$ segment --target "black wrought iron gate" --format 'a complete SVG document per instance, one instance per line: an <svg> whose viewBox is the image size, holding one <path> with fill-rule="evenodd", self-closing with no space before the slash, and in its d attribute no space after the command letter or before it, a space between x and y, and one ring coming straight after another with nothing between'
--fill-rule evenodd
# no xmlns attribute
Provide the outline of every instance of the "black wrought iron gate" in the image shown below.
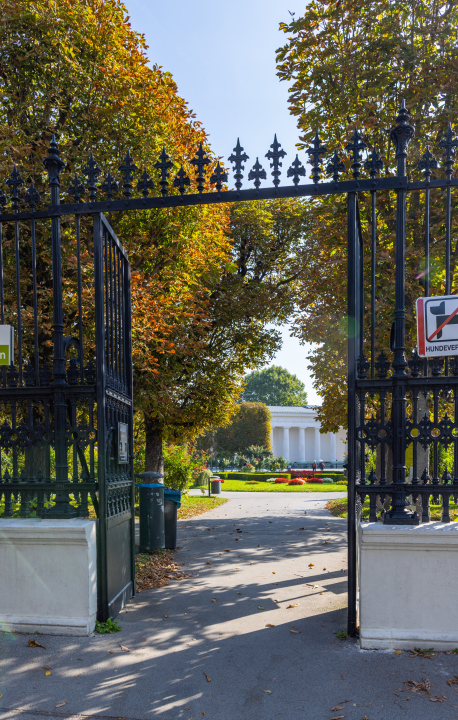
<svg viewBox="0 0 458 720"><path fill-rule="evenodd" d="M449 295L457 290L453 281L452 226L453 188L458 185L453 166L457 142L450 126L439 145L443 152L442 171L427 147L417 166L407 166L407 154L414 132L404 103L390 136L396 151L396 172L385 166L373 146L363 162L362 152L368 146L356 129L345 150L350 162L351 179L341 179L346 167L335 151L325 169L331 180L322 182L322 157L329 153L317 136L308 149L312 184L300 184L307 171L297 156L286 173L292 184L280 187L281 163L286 154L275 137L268 154L274 186L260 187L268 175L257 160L247 177L255 187L242 190L244 165L249 159L239 141L229 159L233 167L234 190L226 190L227 170L209 158L201 145L191 161L196 174L192 181L164 150L155 165L156 183L145 169L134 191L132 179L136 168L128 152L122 166L124 199L115 198L118 186L109 173L103 186L96 185L100 170L91 156L84 170L90 201L81 201L85 188L76 175L67 193L74 199L67 204L60 204L60 175L64 165L53 137L46 163L52 202L46 210L37 210L39 195L32 184L23 198L30 210L22 210L19 189L23 181L15 167L7 183L11 189L11 210L0 215L0 325L15 327L18 351L0 371L0 399L3 409L0 431L0 499L4 504L4 515L65 517L88 516L90 499L98 517L99 620L115 614L134 592L134 541L132 445L133 390L131 349L130 272L127 256L102 213L294 197L309 198L312 205L320 196L347 195L348 308L348 503L349 585L348 630L353 635L357 627L357 525L366 502L369 520L390 523L416 523L430 520L430 499L441 507L442 521L450 521L450 499L458 500L458 356L425 360L416 353L409 306L408 359L406 355L406 246L418 244L418 233L407 236L406 197L414 192L422 205L421 240L424 257L423 270L408 279L409 295ZM380 197L388 208L393 200L397 209L386 216L382 241L378 218ZM406 453L412 450L411 475L406 483ZM453 448L453 456L442 473L443 453ZM436 193L433 225L430 212L432 193ZM52 264L46 261L51 236ZM431 249L431 226L434 230L434 254ZM6 196L0 196L2 210L7 203ZM431 276L432 259L438 270ZM170 183L171 169L177 173ZM64 256L61 222L64 230Z"/></svg>
<svg viewBox="0 0 458 720"><path fill-rule="evenodd" d="M133 469L133 399L130 288L130 265L124 249L104 216L102 213L93 216L93 229L97 384L98 475L99 489L99 560L98 565L99 615L105 619L116 614L132 596L135 588L134 563L135 533Z"/></svg>

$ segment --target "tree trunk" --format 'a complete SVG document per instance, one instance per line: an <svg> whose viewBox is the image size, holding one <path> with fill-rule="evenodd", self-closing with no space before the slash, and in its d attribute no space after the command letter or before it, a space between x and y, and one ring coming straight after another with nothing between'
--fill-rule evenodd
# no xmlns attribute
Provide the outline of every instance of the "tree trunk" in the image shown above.
<svg viewBox="0 0 458 720"><path fill-rule="evenodd" d="M147 413L144 413L145 431L145 471L149 471L163 473L164 471L162 445L162 428L155 419L151 418Z"/></svg>

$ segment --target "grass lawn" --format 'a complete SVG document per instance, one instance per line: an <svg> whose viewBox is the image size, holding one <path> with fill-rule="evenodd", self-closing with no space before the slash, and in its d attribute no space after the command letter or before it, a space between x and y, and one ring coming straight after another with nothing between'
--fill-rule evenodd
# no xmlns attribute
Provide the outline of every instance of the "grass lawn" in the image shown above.
<svg viewBox="0 0 458 720"><path fill-rule="evenodd" d="M348 509L347 498L340 499L327 501L326 507L334 516L342 518L348 518ZM440 521L441 519L442 507L438 505L431 505L430 507L431 521ZM452 500L450 503L450 516L452 521L458 521L458 506ZM362 516L363 520L369 520L369 499L366 499L363 507Z"/></svg>
<svg viewBox="0 0 458 720"><path fill-rule="evenodd" d="M203 513L227 502L226 498L198 496L182 496L181 506L178 510L178 519L183 519L192 517Z"/></svg>
<svg viewBox="0 0 458 720"><path fill-rule="evenodd" d="M332 483L305 483L302 485L289 485L285 483L278 483L257 481L233 480L225 480L221 487L224 492L231 491L254 492L347 492L347 486Z"/></svg>

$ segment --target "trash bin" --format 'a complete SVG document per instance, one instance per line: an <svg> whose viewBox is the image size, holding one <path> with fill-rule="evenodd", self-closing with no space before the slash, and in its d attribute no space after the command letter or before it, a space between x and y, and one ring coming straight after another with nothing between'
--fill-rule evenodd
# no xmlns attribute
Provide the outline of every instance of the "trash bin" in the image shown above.
<svg viewBox="0 0 458 720"><path fill-rule="evenodd" d="M164 509L164 484L159 481L163 478L162 474L154 472L145 472L135 476L141 481L136 483L139 489L140 541L139 548L140 552L148 552L165 548Z"/></svg>
<svg viewBox="0 0 458 720"><path fill-rule="evenodd" d="M210 478L211 495L212 494L217 495L221 494L221 480L219 477L215 476Z"/></svg>
<svg viewBox="0 0 458 720"><path fill-rule="evenodd" d="M181 491L165 487L164 490L164 512L165 534L165 549L175 549L177 545L177 510L181 504Z"/></svg>

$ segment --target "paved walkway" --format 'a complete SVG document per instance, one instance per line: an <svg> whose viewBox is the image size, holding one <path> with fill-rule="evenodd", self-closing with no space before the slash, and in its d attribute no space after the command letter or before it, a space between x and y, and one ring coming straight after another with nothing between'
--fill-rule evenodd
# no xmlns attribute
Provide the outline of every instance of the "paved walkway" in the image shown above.
<svg viewBox="0 0 458 720"><path fill-rule="evenodd" d="M354 640L339 641L335 634L346 625L346 521L334 518L323 507L334 494L268 493L227 493L230 502L194 519L180 522L178 559L194 577L139 594L118 617L123 631L114 635L73 638L45 636L36 637L47 649L27 647L28 635L0 634L0 720L20 719L105 718L181 720L327 720L340 717L350 720L458 719L458 686L449 687L445 681L458 673L458 656L439 654L432 660L401 654L360 651ZM404 681L430 679L433 695L446 695L447 701L432 703L426 693L405 693Z"/></svg>

